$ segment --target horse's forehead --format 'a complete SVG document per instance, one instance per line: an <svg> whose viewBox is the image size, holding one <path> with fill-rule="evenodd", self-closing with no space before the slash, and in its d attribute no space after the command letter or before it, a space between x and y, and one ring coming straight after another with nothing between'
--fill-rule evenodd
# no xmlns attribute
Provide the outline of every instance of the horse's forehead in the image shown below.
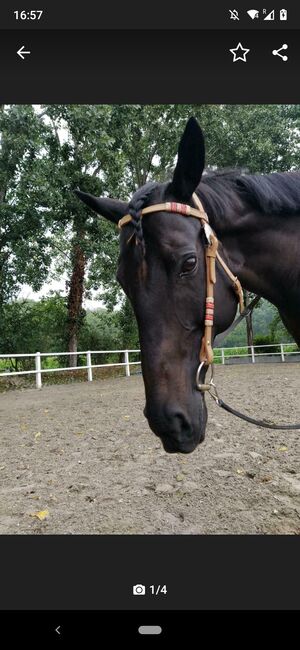
<svg viewBox="0 0 300 650"><path fill-rule="evenodd" d="M171 213L156 213L158 214L148 215L143 221L143 228L145 236L155 240L158 245L167 246L171 248L175 247L179 247L189 244L195 244L200 225L195 219Z"/></svg>

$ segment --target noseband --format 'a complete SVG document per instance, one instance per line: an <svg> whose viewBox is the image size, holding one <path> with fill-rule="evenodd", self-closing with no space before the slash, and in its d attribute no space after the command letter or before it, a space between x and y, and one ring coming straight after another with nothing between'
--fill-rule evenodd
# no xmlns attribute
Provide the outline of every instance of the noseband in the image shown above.
<svg viewBox="0 0 300 650"><path fill-rule="evenodd" d="M194 193L192 197L196 208L192 207L188 205L175 202L169 202L152 205L141 210L141 217L152 213L161 212L170 212L180 214L186 217L193 217L199 219L202 225L207 241L207 245L205 249L206 265L206 306L204 324L205 327L202 339L200 353L200 365L197 372L197 376L196 380L197 386L200 390L207 390L206 385L200 383L199 377L202 367L213 364L212 333L212 329L214 322L214 286L216 283L216 272L215 265L217 259L225 272L230 279L239 301L240 311L242 312L244 308L243 291L240 283L237 277L233 275L218 251L218 240L209 223L208 217L198 196ZM120 229L132 220L131 214L127 214L119 220L118 225Z"/></svg>

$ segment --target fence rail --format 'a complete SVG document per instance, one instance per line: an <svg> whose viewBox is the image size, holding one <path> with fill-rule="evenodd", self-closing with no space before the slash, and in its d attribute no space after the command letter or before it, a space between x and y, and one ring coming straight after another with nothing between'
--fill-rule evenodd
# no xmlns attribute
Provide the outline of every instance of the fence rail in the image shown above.
<svg viewBox="0 0 300 650"><path fill-rule="evenodd" d="M39 352L27 354L0 354L0 359L16 359L35 358L35 369L30 370L10 371L0 372L0 377L6 377L32 375L36 375L36 388L42 388L42 374L46 373L83 370L87 370L87 377L88 381L93 381L93 368L124 367L126 376L130 377L130 366L140 365L141 361L130 361L129 356L131 353L140 354L140 349L132 349L128 350L81 351L75 352L63 352L41 353ZM75 353L77 357L85 356L86 360L86 365L70 366L55 368L42 368L42 358L68 356L74 356ZM124 362L93 364L91 356L92 355L123 354Z"/></svg>
<svg viewBox="0 0 300 650"><path fill-rule="evenodd" d="M0 372L0 378L5 377L29 375L35 375L36 379L36 387L40 389L42 386L42 374L46 373L57 372L83 370L87 370L87 381L93 381L93 368L124 367L126 377L130 377L130 367L140 365L141 361L130 361L129 354L140 354L140 349L130 349L126 350L83 351L76 352L77 357L85 356L87 364L78 366L54 368L42 368L42 358L58 357L65 356L74 356L75 352L62 352L40 353L40 352L25 354L0 354L0 359L16 359L35 358L35 369L30 370L10 371ZM234 363L235 359L243 358L248 359L254 364L259 357L280 357L281 362L285 362L290 355L298 355L300 360L300 353L295 343L279 343L275 344L261 345L247 347L217 348L214 351L215 361L224 365L227 363ZM93 364L91 354L92 355L123 354L123 362ZM262 348L270 348L269 352L258 352ZM243 353L238 351L243 349ZM271 351L272 347L275 351ZM281 351L277 351L279 347Z"/></svg>
<svg viewBox="0 0 300 650"><path fill-rule="evenodd" d="M224 365L227 363L233 363L235 359L243 358L251 360L252 364L257 362L255 361L262 357L267 357L273 359L273 357L280 357L281 362L285 362L287 358L293 355L298 355L300 360L300 352L296 343L276 343L272 344L268 344L249 346L221 348L214 348L214 357L215 361L220 361ZM266 352L258 350L269 348L270 349ZM277 351L279 347L280 351ZM241 349L243 352L239 352Z"/></svg>

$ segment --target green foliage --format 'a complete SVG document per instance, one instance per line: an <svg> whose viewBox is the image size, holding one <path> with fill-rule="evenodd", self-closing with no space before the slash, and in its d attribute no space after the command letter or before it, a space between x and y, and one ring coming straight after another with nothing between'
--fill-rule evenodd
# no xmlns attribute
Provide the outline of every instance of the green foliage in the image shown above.
<svg viewBox="0 0 300 650"><path fill-rule="evenodd" d="M50 263L50 252L48 239L45 235L45 214L42 209L45 198L45 168L42 161L47 129L41 122L32 106L13 105L6 107L2 105L0 109L0 314L3 305L16 293L22 283L29 283L35 291L40 289L47 276Z"/></svg>
<svg viewBox="0 0 300 650"><path fill-rule="evenodd" d="M284 325L277 310L274 307L274 314L273 319L270 324L270 329L271 335L274 341L286 342L290 342L291 337Z"/></svg>
<svg viewBox="0 0 300 650"><path fill-rule="evenodd" d="M125 349L139 349L140 345L139 340L138 328L131 304L127 297L126 297L119 312L119 321L122 334L122 347Z"/></svg>
<svg viewBox="0 0 300 650"><path fill-rule="evenodd" d="M99 310L88 313L80 333L79 340L79 349L95 351L100 350L106 350L123 349L122 333L119 318L119 312L108 312L100 308ZM92 355L92 363L117 362L116 355Z"/></svg>
<svg viewBox="0 0 300 650"><path fill-rule="evenodd" d="M287 332L282 324L280 317L276 308L266 300L262 299L255 308L253 314L253 324L254 338L256 342L257 336L262 337L271 336L271 342L287 342L291 340L291 335ZM247 344L247 336L245 319L237 327L224 341L223 347L237 347Z"/></svg>
<svg viewBox="0 0 300 650"><path fill-rule="evenodd" d="M287 105L221 105L208 107L196 106L194 113L202 125L205 133L207 145L207 165L228 168L239 167L251 173L266 173L276 171L286 171L300 167L300 154L298 144L298 132L300 120L300 107Z"/></svg>
<svg viewBox="0 0 300 650"><path fill-rule="evenodd" d="M65 299L57 295L55 295L37 302L29 300L11 302L4 306L3 311L0 328L0 353L6 354L13 353L20 354L24 353L47 352L54 352L65 351L66 345L66 322L67 312ZM10 364L14 367L18 366L24 369L33 366L34 362L27 360L21 360L16 364L13 359Z"/></svg>
<svg viewBox="0 0 300 650"><path fill-rule="evenodd" d="M255 336L254 339L254 345L257 346L262 346L257 350L255 351L259 354L265 354L263 353L269 354L280 353L280 346L278 346L274 345L274 339L273 337L270 333L269 335L265 335ZM268 346L272 345L272 347Z"/></svg>

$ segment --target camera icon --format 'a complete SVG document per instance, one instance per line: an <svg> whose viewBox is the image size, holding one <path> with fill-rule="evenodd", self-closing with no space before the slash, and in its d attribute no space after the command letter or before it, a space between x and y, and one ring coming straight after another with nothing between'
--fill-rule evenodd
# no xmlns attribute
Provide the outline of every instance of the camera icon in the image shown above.
<svg viewBox="0 0 300 650"><path fill-rule="evenodd" d="M133 595L145 595L146 591L146 587L144 585L138 584L133 586Z"/></svg>

